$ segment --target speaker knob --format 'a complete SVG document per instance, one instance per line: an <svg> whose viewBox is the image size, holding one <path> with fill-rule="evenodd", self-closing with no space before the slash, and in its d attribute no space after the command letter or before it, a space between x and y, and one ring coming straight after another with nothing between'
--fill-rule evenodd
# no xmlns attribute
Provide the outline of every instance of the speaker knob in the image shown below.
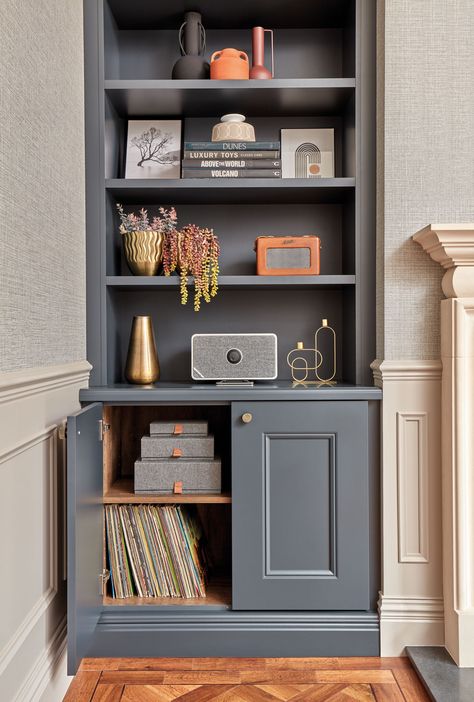
<svg viewBox="0 0 474 702"><path fill-rule="evenodd" d="M227 352L227 360L232 364L239 364L242 359L242 354L240 350L235 348L231 349Z"/></svg>
<svg viewBox="0 0 474 702"><path fill-rule="evenodd" d="M253 415L249 412L245 412L242 416L241 418L243 423L247 423L246 424L251 422L253 418Z"/></svg>

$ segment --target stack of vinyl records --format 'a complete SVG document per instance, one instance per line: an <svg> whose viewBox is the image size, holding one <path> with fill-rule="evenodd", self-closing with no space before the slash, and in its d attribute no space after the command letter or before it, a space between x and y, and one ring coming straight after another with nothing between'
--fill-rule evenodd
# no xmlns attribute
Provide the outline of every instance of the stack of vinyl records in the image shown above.
<svg viewBox="0 0 474 702"><path fill-rule="evenodd" d="M174 505L159 506L142 504L138 505L107 505L105 509L107 544L113 598L125 598L137 595L144 598L153 597L176 597L185 598L206 597L204 562L205 558L201 544L202 532L200 524L191 508Z"/></svg>
<svg viewBox="0 0 474 702"><path fill-rule="evenodd" d="M271 142L185 142L182 164L182 178L281 178L280 142Z"/></svg>

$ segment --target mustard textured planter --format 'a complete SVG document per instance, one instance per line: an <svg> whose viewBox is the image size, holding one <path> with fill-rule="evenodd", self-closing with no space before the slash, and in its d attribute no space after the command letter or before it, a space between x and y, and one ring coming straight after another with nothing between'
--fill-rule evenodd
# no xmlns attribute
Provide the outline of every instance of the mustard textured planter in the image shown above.
<svg viewBox="0 0 474 702"><path fill-rule="evenodd" d="M164 235L161 232L153 230L138 230L136 231L127 231L122 233L123 245L126 258L129 268L135 275L148 276L154 276L157 274L162 261L162 252Z"/></svg>

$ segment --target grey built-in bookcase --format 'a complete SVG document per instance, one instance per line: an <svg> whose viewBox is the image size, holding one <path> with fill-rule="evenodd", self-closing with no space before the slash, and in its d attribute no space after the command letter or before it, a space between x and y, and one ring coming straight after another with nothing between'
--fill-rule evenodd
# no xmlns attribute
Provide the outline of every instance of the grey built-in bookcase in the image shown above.
<svg viewBox="0 0 474 702"><path fill-rule="evenodd" d="M81 392L84 409L68 421L69 667L73 672L82 656L160 655L361 655L378 653L376 597L379 584L377 483L378 389L371 387L370 363L375 356L375 0L241 0L235 3L210 1L84 0L85 50L88 358L93 365L90 388ZM197 503L217 567L209 599L190 605L112 601L107 584L99 589L99 576L107 565L103 539L103 503L137 502L130 483L141 437L152 418L207 418L223 460L223 495L179 498ZM185 141L209 140L212 125L226 112L241 112L255 128L258 140L278 140L281 127L333 127L335 131L335 179L127 180L123 177L127 119L149 117L182 119ZM123 256L116 212L117 201L127 209L176 205L180 223L194 222L214 228L222 244L219 296L197 313L180 305L178 278L131 276ZM232 45L250 52L251 26L260 25L274 29L276 74L272 81L171 81L171 69L177 57L177 32L185 10L200 10L207 33L207 53ZM249 389L193 385L190 380L190 335L201 332L275 332L279 343L279 381ZM321 276L256 277L254 241L258 235L317 234L322 240ZM338 386L321 388L292 388L285 356L299 339L309 345L323 317L337 330ZM153 317L162 374L154 389L126 385L123 374L132 317L146 313ZM250 410L254 422L244 425L240 416ZM160 502L159 497L140 497L140 502Z"/></svg>

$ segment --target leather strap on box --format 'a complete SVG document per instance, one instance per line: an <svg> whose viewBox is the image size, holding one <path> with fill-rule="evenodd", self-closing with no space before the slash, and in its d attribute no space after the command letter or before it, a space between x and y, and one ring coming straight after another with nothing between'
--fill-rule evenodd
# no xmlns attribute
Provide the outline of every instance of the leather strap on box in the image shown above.
<svg viewBox="0 0 474 702"><path fill-rule="evenodd" d="M178 435L182 434L183 432L183 425L181 424L175 424L174 427L173 434Z"/></svg>
<svg viewBox="0 0 474 702"><path fill-rule="evenodd" d="M175 481L173 487L173 493L176 494L182 494L183 490L183 485L182 481Z"/></svg>
<svg viewBox="0 0 474 702"><path fill-rule="evenodd" d="M177 458L181 457L182 455L182 449L174 447L172 453L172 457Z"/></svg>

